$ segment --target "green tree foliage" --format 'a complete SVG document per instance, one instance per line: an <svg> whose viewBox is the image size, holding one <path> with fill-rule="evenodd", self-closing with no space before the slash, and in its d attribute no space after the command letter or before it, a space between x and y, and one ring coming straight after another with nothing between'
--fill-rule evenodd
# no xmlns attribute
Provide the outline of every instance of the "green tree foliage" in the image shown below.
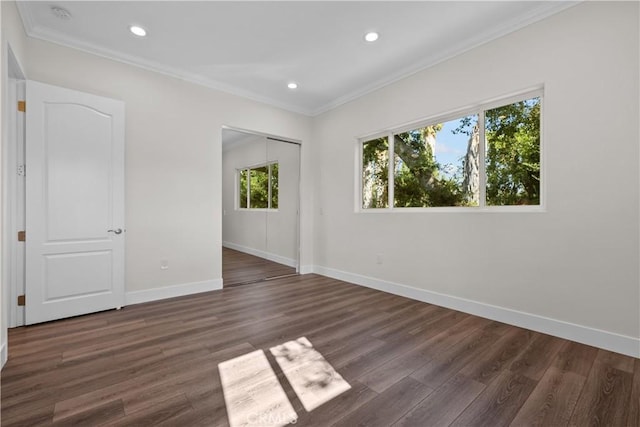
<svg viewBox="0 0 640 427"><path fill-rule="evenodd" d="M268 166L251 169L250 194L250 208L268 208Z"/></svg>
<svg viewBox="0 0 640 427"><path fill-rule="evenodd" d="M540 203L540 98L534 98L485 111L485 126L487 150L486 159L487 187L487 205L536 205Z"/></svg>
<svg viewBox="0 0 640 427"><path fill-rule="evenodd" d="M247 182L248 170L245 169L240 171L240 189L239 202L240 208L247 208Z"/></svg>
<svg viewBox="0 0 640 427"><path fill-rule="evenodd" d="M382 137L363 143L363 208L381 208L388 207L388 181L389 151L388 142L386 137Z"/></svg>
<svg viewBox="0 0 640 427"><path fill-rule="evenodd" d="M394 184L394 207L421 207L458 206L466 204L466 198L461 189L460 177L449 177L443 173L443 167L436 160L429 140L435 142L437 133L442 130L443 124L438 124L395 135L394 150L397 157L395 167Z"/></svg>
<svg viewBox="0 0 640 427"><path fill-rule="evenodd" d="M278 204L279 172L279 167L278 163L274 163L270 165L271 181L271 209L278 209Z"/></svg>

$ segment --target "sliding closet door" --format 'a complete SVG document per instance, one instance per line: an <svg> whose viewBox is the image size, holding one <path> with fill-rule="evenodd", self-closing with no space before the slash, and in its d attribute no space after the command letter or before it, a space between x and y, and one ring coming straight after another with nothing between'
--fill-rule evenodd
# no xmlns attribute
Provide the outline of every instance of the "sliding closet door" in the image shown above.
<svg viewBox="0 0 640 427"><path fill-rule="evenodd" d="M223 243L222 254L223 282L224 286L261 281L266 278L264 259L267 253L267 212L269 208L268 191L268 173L266 137L224 129L222 135L222 184L223 188L222 237Z"/></svg>
<svg viewBox="0 0 640 427"><path fill-rule="evenodd" d="M298 144L267 138L266 144L267 150L267 160L270 172L270 191L271 203L270 208L267 212L266 231L266 250L274 264L268 272L268 277L274 277L295 274L298 269L299 247L299 186L300 164L300 148Z"/></svg>

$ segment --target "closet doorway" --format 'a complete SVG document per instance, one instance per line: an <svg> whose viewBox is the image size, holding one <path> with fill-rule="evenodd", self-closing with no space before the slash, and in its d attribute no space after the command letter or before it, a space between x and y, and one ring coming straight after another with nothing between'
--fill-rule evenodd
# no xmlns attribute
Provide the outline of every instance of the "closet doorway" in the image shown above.
<svg viewBox="0 0 640 427"><path fill-rule="evenodd" d="M296 141L249 131L224 127L222 131L222 186L223 190L222 205L222 272L224 287L244 285L280 277L294 275L299 272L299 227L300 143Z"/></svg>

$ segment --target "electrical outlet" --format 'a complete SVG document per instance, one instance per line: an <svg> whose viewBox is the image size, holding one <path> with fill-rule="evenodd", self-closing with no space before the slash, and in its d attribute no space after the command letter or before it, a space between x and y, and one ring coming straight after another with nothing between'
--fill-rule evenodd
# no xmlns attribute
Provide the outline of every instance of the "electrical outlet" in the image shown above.
<svg viewBox="0 0 640 427"><path fill-rule="evenodd" d="M162 270L166 270L170 267L169 266L168 260L161 260L160 263L160 269Z"/></svg>
<svg viewBox="0 0 640 427"><path fill-rule="evenodd" d="M376 263L379 264L383 264L383 258L382 254L377 254L376 259Z"/></svg>

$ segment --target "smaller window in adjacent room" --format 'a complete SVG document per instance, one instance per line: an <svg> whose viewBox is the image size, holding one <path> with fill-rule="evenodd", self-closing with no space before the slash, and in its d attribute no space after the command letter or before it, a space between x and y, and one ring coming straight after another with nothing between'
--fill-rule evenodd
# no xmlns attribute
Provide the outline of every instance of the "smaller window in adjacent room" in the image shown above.
<svg viewBox="0 0 640 427"><path fill-rule="evenodd" d="M361 141L361 183L362 209L429 208L486 207L528 205L539 206L541 198L540 117L542 90L536 90L523 95L481 105L458 114L452 114L414 126L392 130L375 139L369 138Z"/></svg>
<svg viewBox="0 0 640 427"><path fill-rule="evenodd" d="M238 186L238 207L241 209L278 209L278 189L279 173L278 162L264 165L240 169L238 172L239 185Z"/></svg>

